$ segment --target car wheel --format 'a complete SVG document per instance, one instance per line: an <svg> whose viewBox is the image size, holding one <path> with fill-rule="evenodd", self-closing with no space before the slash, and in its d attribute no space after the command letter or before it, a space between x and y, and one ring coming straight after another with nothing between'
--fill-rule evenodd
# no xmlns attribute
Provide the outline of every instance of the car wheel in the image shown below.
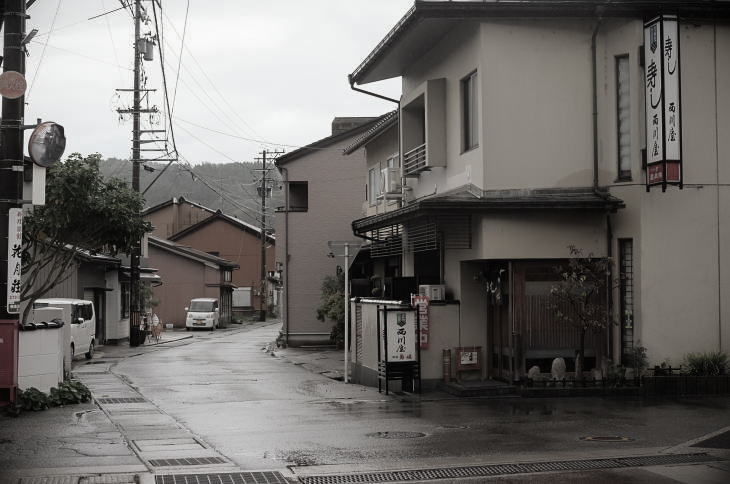
<svg viewBox="0 0 730 484"><path fill-rule="evenodd" d="M85 355L86 359L90 359L89 360L93 358L94 350L94 341L92 340L89 346L89 350L88 351Z"/></svg>
<svg viewBox="0 0 730 484"><path fill-rule="evenodd" d="M190 327L186 327L186 331L190 331L193 329Z"/></svg>

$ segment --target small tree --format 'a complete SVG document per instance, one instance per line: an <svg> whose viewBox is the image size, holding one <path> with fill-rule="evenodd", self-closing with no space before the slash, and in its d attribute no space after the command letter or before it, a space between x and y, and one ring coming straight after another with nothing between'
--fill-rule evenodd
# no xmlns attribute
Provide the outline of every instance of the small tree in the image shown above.
<svg viewBox="0 0 730 484"><path fill-rule="evenodd" d="M326 276L323 280L321 288L322 293L320 305L317 309L317 319L321 321L329 320L334 322L331 332L330 338L340 347L344 344L345 318L344 294L345 288L344 272L338 267L336 276Z"/></svg>
<svg viewBox="0 0 730 484"><path fill-rule="evenodd" d="M133 245L147 232L151 230L150 224L142 219L140 213L144 205L142 197L119 179L104 180L99 170L100 154L95 154L85 157L78 153L73 153L63 162L49 167L46 188L46 205L37 207L23 220L23 283L21 291L21 301L30 301L22 317L25 321L34 300L42 296L69 277L80 249L93 254L102 252L114 256L120 253L129 254Z"/></svg>
<svg viewBox="0 0 730 484"><path fill-rule="evenodd" d="M591 254L583 256L582 250L570 245L570 256L567 266L556 267L560 280L550 288L550 306L556 319L561 323L576 328L579 336L579 346L576 350L576 378L582 378L582 365L585 352L585 338L587 331L599 332L610 325L610 317L608 305L606 300L607 292L612 288L611 277L612 259L601 257L595 257Z"/></svg>

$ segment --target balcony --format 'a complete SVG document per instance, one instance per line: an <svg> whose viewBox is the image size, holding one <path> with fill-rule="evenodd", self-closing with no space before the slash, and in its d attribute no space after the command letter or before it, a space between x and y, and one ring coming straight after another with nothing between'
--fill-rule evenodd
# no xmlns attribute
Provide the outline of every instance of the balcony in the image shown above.
<svg viewBox="0 0 730 484"><path fill-rule="evenodd" d="M429 169L427 164L426 143L424 143L403 154L403 176L410 177L417 176L421 172Z"/></svg>

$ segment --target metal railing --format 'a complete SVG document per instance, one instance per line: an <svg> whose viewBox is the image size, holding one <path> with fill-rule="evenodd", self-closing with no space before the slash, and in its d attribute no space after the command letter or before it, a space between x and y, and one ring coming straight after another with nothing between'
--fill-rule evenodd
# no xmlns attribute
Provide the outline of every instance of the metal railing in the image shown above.
<svg viewBox="0 0 730 484"><path fill-rule="evenodd" d="M425 143L412 149L403 155L403 172L404 176L411 176L416 175L427 168L426 147Z"/></svg>

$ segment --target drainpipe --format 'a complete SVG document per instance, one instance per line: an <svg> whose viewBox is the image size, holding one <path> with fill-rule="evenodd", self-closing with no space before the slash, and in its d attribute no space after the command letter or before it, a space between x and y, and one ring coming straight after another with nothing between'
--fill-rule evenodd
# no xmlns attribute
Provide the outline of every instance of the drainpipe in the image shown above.
<svg viewBox="0 0 730 484"><path fill-rule="evenodd" d="M593 189L594 193L599 194L598 187L599 183L598 170L598 130L597 123L598 119L597 92L597 49L596 40L602 21L602 15L601 13L592 34L591 41L592 75L592 119L593 141Z"/></svg>
<svg viewBox="0 0 730 484"><path fill-rule="evenodd" d="M284 320L284 339L285 347L288 347L289 329L289 282L288 271L289 253L288 249L289 233L288 226L289 202L288 169L283 167L278 167L283 176L285 205L284 220L284 304L285 315Z"/></svg>
<svg viewBox="0 0 730 484"><path fill-rule="evenodd" d="M348 81L352 90L384 100L392 102L397 105L398 127L398 151L399 161L402 169L402 148L400 126L401 128L400 109L400 101L395 99L372 92L356 87L354 79L352 78L352 74L348 74ZM401 176L401 200L398 201L399 207L405 204L406 186L406 178Z"/></svg>

